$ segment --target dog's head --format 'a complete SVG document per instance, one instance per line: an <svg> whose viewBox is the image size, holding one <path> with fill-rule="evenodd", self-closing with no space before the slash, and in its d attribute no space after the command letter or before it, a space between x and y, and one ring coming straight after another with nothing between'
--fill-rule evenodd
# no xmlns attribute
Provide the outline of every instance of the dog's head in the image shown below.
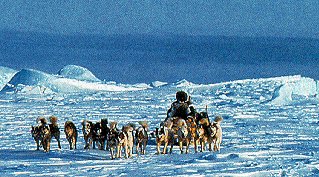
<svg viewBox="0 0 319 177"><path fill-rule="evenodd" d="M165 137L166 136L168 136L168 128L166 126L162 126L158 129L157 127L156 130L156 138L161 139Z"/></svg>
<svg viewBox="0 0 319 177"><path fill-rule="evenodd" d="M39 126L31 126L31 133L33 138L39 138L41 134L41 131Z"/></svg>
<svg viewBox="0 0 319 177"><path fill-rule="evenodd" d="M179 127L177 132L178 136L178 137L182 138L186 138L188 134L187 126L182 126L180 127Z"/></svg>
<svg viewBox="0 0 319 177"><path fill-rule="evenodd" d="M99 136L102 134L102 129L101 124L102 123L98 122L94 124L93 125L93 131L94 135Z"/></svg>
<svg viewBox="0 0 319 177"><path fill-rule="evenodd" d="M40 130L41 128L41 136L44 137L51 137L51 135L50 126L48 125L45 125L41 126Z"/></svg>
<svg viewBox="0 0 319 177"><path fill-rule="evenodd" d="M215 136L217 131L217 127L215 123L211 123L207 128L207 131L208 137L214 137Z"/></svg>
<svg viewBox="0 0 319 177"><path fill-rule="evenodd" d="M119 142L119 132L116 130L114 129L110 131L108 135L108 143L110 147L114 146L118 146L117 145Z"/></svg>
<svg viewBox="0 0 319 177"><path fill-rule="evenodd" d="M93 125L94 124L90 121L85 120L83 121L82 122L82 129L84 136L86 136L92 133Z"/></svg>
<svg viewBox="0 0 319 177"><path fill-rule="evenodd" d="M104 118L102 119L101 120L101 127L104 129L106 129L108 124L108 119Z"/></svg>
<svg viewBox="0 0 319 177"><path fill-rule="evenodd" d="M76 133L76 128L74 124L72 124L74 123L70 121L66 121L64 126L64 130L67 136L69 136L75 133Z"/></svg>
<svg viewBox="0 0 319 177"><path fill-rule="evenodd" d="M142 127L139 127L136 131L136 137L138 140L142 140L143 139L148 138L147 129L141 126Z"/></svg>

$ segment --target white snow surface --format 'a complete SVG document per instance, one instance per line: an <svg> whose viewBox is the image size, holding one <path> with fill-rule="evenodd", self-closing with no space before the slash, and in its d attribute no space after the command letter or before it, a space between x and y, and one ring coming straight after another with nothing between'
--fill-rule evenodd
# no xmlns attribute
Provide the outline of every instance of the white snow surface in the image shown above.
<svg viewBox="0 0 319 177"><path fill-rule="evenodd" d="M317 94L317 81L300 76L291 76L262 79L253 79L205 85L199 84L191 84L186 80L163 87L151 88L148 84L126 85L113 83L105 84L88 82L48 75L32 70L28 70L31 74L23 81L18 78L10 80L14 88L20 87L25 91L13 94L9 92L0 92L0 157L0 176L7 176L162 176L319 176L319 140L318 136L319 112ZM221 115L224 119L221 125L223 129L223 140L220 153L207 151L195 153L192 146L189 154L180 154L178 147L174 145L173 154L156 155L155 138L150 138L146 151L146 155L138 155L134 153L132 158L111 160L109 152L95 149L84 150L84 142L81 127L81 121L85 119L96 121L106 117L109 121L118 121L120 127L129 123L136 123L146 120L149 124L149 133L153 132L165 118L167 110L178 90L185 90L192 98L193 103L198 111L204 111L207 104L209 116ZM57 115L61 133L62 150L58 150L56 139L51 140L51 152L36 151L36 145L30 133L31 126L36 124L37 117ZM73 120L78 130L79 134L76 150L69 150L63 127L66 120ZM51 92L39 94L35 92L27 92L28 88L38 89L51 88ZM67 86L73 92L64 92ZM120 92L113 91L120 88L124 89ZM96 92L86 92L92 89ZM22 75L20 79L26 76Z"/></svg>

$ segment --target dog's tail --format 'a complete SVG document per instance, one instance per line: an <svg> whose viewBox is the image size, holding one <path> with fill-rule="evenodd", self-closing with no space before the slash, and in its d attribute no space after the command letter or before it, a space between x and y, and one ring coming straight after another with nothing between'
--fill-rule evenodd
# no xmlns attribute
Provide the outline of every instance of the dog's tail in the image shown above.
<svg viewBox="0 0 319 177"><path fill-rule="evenodd" d="M148 127L148 122L146 121L139 121L138 123L145 129L149 128Z"/></svg>
<svg viewBox="0 0 319 177"><path fill-rule="evenodd" d="M56 125L58 120L59 119L55 116L50 116L49 118L51 123L54 125Z"/></svg>
<svg viewBox="0 0 319 177"><path fill-rule="evenodd" d="M117 125L117 122L110 122L110 128L111 130L116 129Z"/></svg>
<svg viewBox="0 0 319 177"><path fill-rule="evenodd" d="M223 121L223 118L220 116L216 116L214 120L214 122L217 122L218 123Z"/></svg>

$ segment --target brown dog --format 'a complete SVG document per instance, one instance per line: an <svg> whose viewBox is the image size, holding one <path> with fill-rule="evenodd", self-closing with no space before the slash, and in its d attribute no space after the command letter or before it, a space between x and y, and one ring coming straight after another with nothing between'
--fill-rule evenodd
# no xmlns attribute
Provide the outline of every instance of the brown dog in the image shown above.
<svg viewBox="0 0 319 177"><path fill-rule="evenodd" d="M199 138L201 146L201 152L205 150L205 144L208 143L209 147L209 151L212 151L212 144L214 144L214 151L220 151L220 146L222 139L222 129L220 125L223 119L221 116L216 116L213 123L209 123L208 119L202 119L199 121L201 126L198 129Z"/></svg>
<svg viewBox="0 0 319 177"><path fill-rule="evenodd" d="M188 129L186 122L184 119L180 119L177 123L178 131L177 129L177 134L179 146L179 148L181 152L182 155L184 152L183 148L183 144L186 144L186 154L188 153L188 149L190 141Z"/></svg>
<svg viewBox="0 0 319 177"><path fill-rule="evenodd" d="M38 151L39 149L42 144L40 146L40 144L42 140L41 131L40 126L32 126L31 129L32 127L31 132L32 136L36 142L37 148Z"/></svg>
<svg viewBox="0 0 319 177"><path fill-rule="evenodd" d="M115 151L117 147L118 149L119 139L119 130L117 128L117 122L110 122L110 130L108 134L107 142L107 146L110 151L111 157L112 160L113 158L114 160L115 156L114 150Z"/></svg>
<svg viewBox="0 0 319 177"><path fill-rule="evenodd" d="M188 117L188 119L186 121L188 129L188 135L189 141L188 139L189 143L188 143L186 148L189 152L189 145L190 145L192 141L194 145L194 150L196 154L197 152L197 145L199 137L198 134L198 127L196 123L195 117Z"/></svg>
<svg viewBox="0 0 319 177"><path fill-rule="evenodd" d="M172 129L173 123L172 121L168 120L164 122L163 125L161 125L160 129L156 128L156 134L155 132L156 137L157 149L157 154L160 154L160 147L162 143L164 143L164 147L162 153L162 154L166 154L166 152L168 144L172 145L171 146L170 151L171 154L172 152L174 141L174 133Z"/></svg>
<svg viewBox="0 0 319 177"><path fill-rule="evenodd" d="M140 154L140 153L144 155L146 152L146 148L148 141L148 126L147 122L139 122L140 126L136 131L135 137L136 139L136 153L139 154Z"/></svg>
<svg viewBox="0 0 319 177"><path fill-rule="evenodd" d="M133 145L134 140L133 137L133 128L130 126L124 126L119 134L119 143L117 149L117 158L121 158L122 154L122 148L124 148L125 155L125 159L126 158L132 157Z"/></svg>
<svg viewBox="0 0 319 177"><path fill-rule="evenodd" d="M57 123L58 119L58 118L54 116L50 116L49 118L51 123L49 125L51 134L51 138L53 137L57 140L58 144L58 148L61 149L60 140L60 131Z"/></svg>
<svg viewBox="0 0 319 177"><path fill-rule="evenodd" d="M41 126L41 133L42 139L42 143L44 150L44 152L49 152L50 150L51 134L50 126L46 125L42 125L44 126Z"/></svg>
<svg viewBox="0 0 319 177"><path fill-rule="evenodd" d="M82 123L82 130L85 142L85 146L84 149L90 149L91 145L92 147L93 139L93 126L94 126L92 122L87 120L83 120Z"/></svg>
<svg viewBox="0 0 319 177"><path fill-rule="evenodd" d="M71 121L66 121L64 127L64 131L66 135L66 139L68 140L71 151L73 149L76 149L76 145L78 133L76 128L73 122Z"/></svg>
<svg viewBox="0 0 319 177"><path fill-rule="evenodd" d="M120 132L118 138L119 138L119 142L117 148L117 153L116 157L119 158L123 157L122 156L122 148L126 149L125 150L125 157L129 156L128 155L127 152L127 137L125 133L124 132Z"/></svg>
<svg viewBox="0 0 319 177"><path fill-rule="evenodd" d="M212 123L212 127L214 127L215 133L213 131L212 135L213 133L215 134L212 138L208 138L208 141L209 143L212 142L214 143L214 151L219 151L220 153L220 145L222 141L222 130L221 125L220 125L223 120L224 119L220 116L216 116L214 120L214 123ZM210 145L210 151L211 149L211 143Z"/></svg>
<svg viewBox="0 0 319 177"><path fill-rule="evenodd" d="M40 117L36 119L38 124L37 126L32 126L32 131L31 129L32 136L36 142L37 148L38 151L40 147L43 146L44 152L49 152L50 148L51 135L50 128L47 124L47 120L43 117Z"/></svg>
<svg viewBox="0 0 319 177"><path fill-rule="evenodd" d="M127 147L126 152L127 150L126 154L129 156L127 156L128 158L132 157L133 152L134 140L133 132L134 128L132 126L128 125L126 126L124 126L122 131L126 134L127 138Z"/></svg>
<svg viewBox="0 0 319 177"><path fill-rule="evenodd" d="M197 130L198 134L198 139L200 146L201 144L201 148L200 152L203 152L205 149L205 145L207 141L208 135L208 128L210 124L208 118L204 118L200 120L199 123Z"/></svg>

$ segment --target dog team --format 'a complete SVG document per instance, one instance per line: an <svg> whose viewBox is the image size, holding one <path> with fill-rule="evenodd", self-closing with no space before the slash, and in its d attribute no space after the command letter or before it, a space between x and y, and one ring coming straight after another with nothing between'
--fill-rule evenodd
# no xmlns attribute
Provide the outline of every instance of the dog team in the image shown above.
<svg viewBox="0 0 319 177"><path fill-rule="evenodd" d="M82 122L82 131L85 143L84 149L97 148L101 150L110 150L112 159L122 157L122 149L124 149L126 159L127 158L132 157L133 151L134 141L136 145L136 154L145 154L148 141L149 137L148 132L148 126L147 122L143 121L139 122L140 126L136 129L134 124L129 124L122 127L122 131L117 128L117 122L110 122L110 127L108 127L108 120L102 118L100 122L93 123L92 121L84 120ZM42 145L44 152L50 152L50 142L53 137L57 140L58 144L58 148L61 149L60 140L60 130L57 124L58 118L54 116L49 116L50 124L48 124L47 120L43 117L39 117L37 120L38 126L31 126L31 134L35 141L37 146L38 151ZM72 121L66 121L64 125L64 131L69 144L70 149L76 149L76 145L78 134L77 129L75 125Z"/></svg>
<svg viewBox="0 0 319 177"><path fill-rule="evenodd" d="M206 106L206 112L197 113L195 109L186 93L182 91L178 91L176 94L177 101L173 102L170 109L167 112L167 117L153 133L151 134L156 138L157 154L166 154L168 146L170 145L170 153L172 153L173 146L177 143L181 153L189 153L189 146L193 144L195 153L198 152L198 146L200 146L200 152L204 151L207 144L208 144L208 151L220 151L220 146L222 139L222 132L221 123L224 119L220 116L216 116L213 122L211 122L208 116ZM109 150L111 155L111 159L122 157L122 152L124 149L125 158L132 158L134 142L135 144L137 154L145 154L147 145L149 140L149 133L147 121L138 122L140 126L136 128L134 124L130 124L123 126L121 130L117 128L117 122L111 122L109 123L107 119L102 119L98 122L94 122L86 120L82 120L82 131L85 143L84 149L97 148L101 150ZM60 140L60 131L57 123L58 119L54 116L49 117L50 123L49 125L44 117L37 118L38 126L32 126L31 132L37 146L38 151L41 145L46 153L50 151L50 142L53 137L57 140L59 149L61 149ZM76 149L76 145L78 134L75 124L71 121L66 121L64 125L64 132L69 143L70 149ZM160 149L163 143L164 147L162 151Z"/></svg>
<svg viewBox="0 0 319 177"><path fill-rule="evenodd" d="M202 117L197 124L194 118L190 117L186 120L179 118L172 118L165 121L153 132L156 139L157 150L157 154L166 154L167 146L170 145L170 153L172 153L173 146L177 141L181 153L184 153L184 146L186 147L185 153L188 153L190 144L194 144L194 151L197 152L198 145L201 147L200 151L203 152L207 143L209 147L209 151L220 151L220 145L222 138L222 129L220 125L223 117L217 116L212 124L208 118ZM149 140L149 134L147 121L139 122L140 126L136 128L133 124L124 125L120 131L117 127L117 122L110 122L108 127L108 119L101 119L101 121L94 123L92 121L84 120L82 122L82 131L85 144L83 149L97 148L101 150L109 150L112 158L122 158L122 152L123 148L126 158L132 157L134 143L135 141L136 154L145 154L147 145ZM58 148L61 149L60 140L60 131L57 122L57 117L53 116L49 116L50 124L48 124L46 119L43 117L38 118L37 121L39 125L30 127L32 128L31 132L37 146L37 151L42 146L45 152L49 152L51 139L54 137L58 143ZM70 121L66 121L64 125L64 130L70 149L76 149L78 133L77 129L74 123ZM165 144L162 153L160 150L161 144Z"/></svg>

